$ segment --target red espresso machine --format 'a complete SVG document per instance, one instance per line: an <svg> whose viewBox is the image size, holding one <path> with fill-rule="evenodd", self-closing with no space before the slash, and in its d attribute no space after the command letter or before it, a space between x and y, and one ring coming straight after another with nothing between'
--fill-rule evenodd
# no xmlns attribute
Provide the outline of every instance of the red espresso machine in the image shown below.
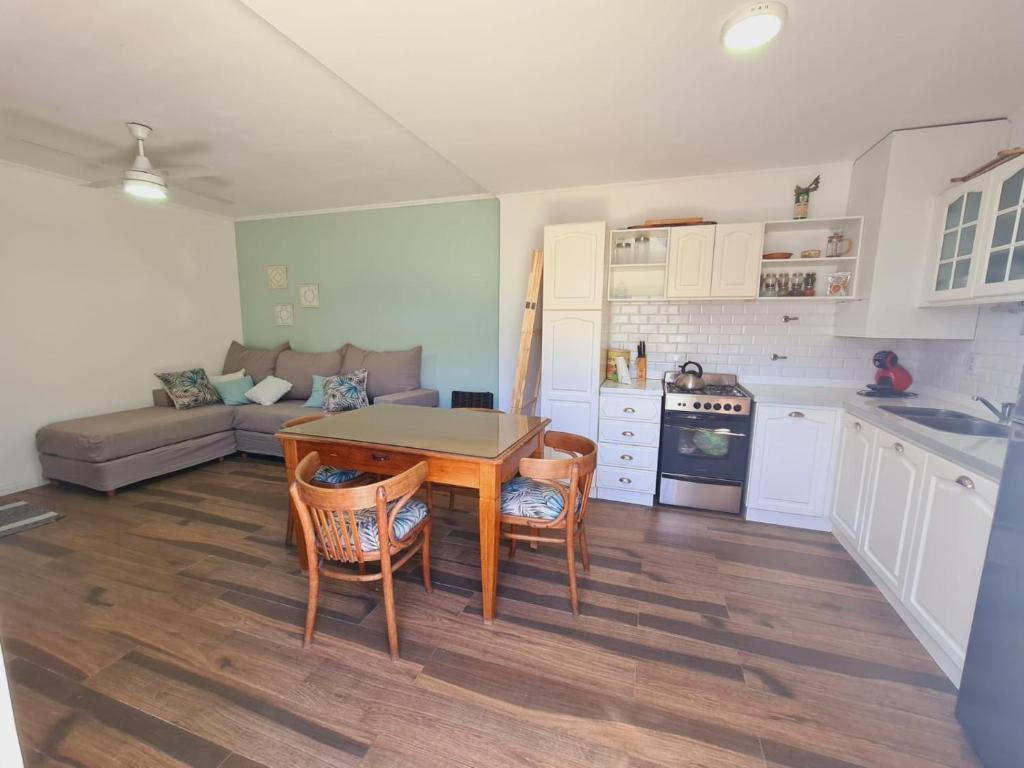
<svg viewBox="0 0 1024 768"><path fill-rule="evenodd" d="M876 353L873 357L873 363L877 370L874 377L874 383L868 385L866 390L860 392L865 395L876 397L913 397L914 393L907 391L913 382L913 378L907 369L900 364L896 353L889 350L884 350Z"/></svg>

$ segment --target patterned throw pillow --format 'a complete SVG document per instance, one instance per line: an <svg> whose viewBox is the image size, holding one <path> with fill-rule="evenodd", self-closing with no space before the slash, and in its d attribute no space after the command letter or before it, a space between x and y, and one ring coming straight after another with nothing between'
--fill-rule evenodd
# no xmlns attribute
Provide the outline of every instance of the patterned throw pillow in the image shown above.
<svg viewBox="0 0 1024 768"><path fill-rule="evenodd" d="M329 412L349 411L368 406L369 404L366 388L367 376L367 370L361 369L350 373L325 378L323 384L324 399L323 404L323 410Z"/></svg>
<svg viewBox="0 0 1024 768"><path fill-rule="evenodd" d="M220 402L221 398L210 382L204 369L199 368L176 372L159 373L154 374L161 382L167 393L173 402L176 409L183 410Z"/></svg>

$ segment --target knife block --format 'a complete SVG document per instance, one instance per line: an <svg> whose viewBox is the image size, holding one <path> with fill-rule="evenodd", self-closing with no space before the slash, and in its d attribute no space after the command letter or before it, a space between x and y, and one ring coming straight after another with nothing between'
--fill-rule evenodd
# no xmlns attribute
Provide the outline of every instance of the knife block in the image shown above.
<svg viewBox="0 0 1024 768"><path fill-rule="evenodd" d="M639 357L637 359L636 376L638 385L642 385L646 382L647 376L647 361L646 357Z"/></svg>

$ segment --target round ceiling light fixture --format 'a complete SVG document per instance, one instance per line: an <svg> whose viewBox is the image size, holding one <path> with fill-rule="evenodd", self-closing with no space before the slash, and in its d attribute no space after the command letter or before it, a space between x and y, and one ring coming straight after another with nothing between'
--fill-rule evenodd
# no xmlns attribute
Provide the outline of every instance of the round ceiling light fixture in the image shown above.
<svg viewBox="0 0 1024 768"><path fill-rule="evenodd" d="M787 17L787 10L783 3L773 0L748 5L735 13L726 21L722 31L722 44L728 50L736 52L750 51L765 44L778 35Z"/></svg>
<svg viewBox="0 0 1024 768"><path fill-rule="evenodd" d="M131 167L123 173L122 186L125 192L137 197L151 199L167 199L167 185L163 174L154 169L150 160L145 154L144 141L148 138L152 131L150 127L140 123L130 122L127 126L132 136L137 142L137 155Z"/></svg>

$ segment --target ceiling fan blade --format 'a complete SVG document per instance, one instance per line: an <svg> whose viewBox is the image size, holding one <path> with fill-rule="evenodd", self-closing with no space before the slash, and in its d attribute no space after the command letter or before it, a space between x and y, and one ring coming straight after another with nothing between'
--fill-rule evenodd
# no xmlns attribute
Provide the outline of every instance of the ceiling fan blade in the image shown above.
<svg viewBox="0 0 1024 768"><path fill-rule="evenodd" d="M90 188L103 188L119 186L122 182L122 178L107 178L109 179L98 180L81 185Z"/></svg>
<svg viewBox="0 0 1024 768"><path fill-rule="evenodd" d="M200 165L161 165L160 169L171 179L182 180L197 178L212 177L216 175L216 172L208 167Z"/></svg>
<svg viewBox="0 0 1024 768"><path fill-rule="evenodd" d="M171 187L171 195L173 196L179 192L185 193L185 196L192 196L200 198L226 206L235 206L235 201L215 195L197 191L191 188L183 186Z"/></svg>

